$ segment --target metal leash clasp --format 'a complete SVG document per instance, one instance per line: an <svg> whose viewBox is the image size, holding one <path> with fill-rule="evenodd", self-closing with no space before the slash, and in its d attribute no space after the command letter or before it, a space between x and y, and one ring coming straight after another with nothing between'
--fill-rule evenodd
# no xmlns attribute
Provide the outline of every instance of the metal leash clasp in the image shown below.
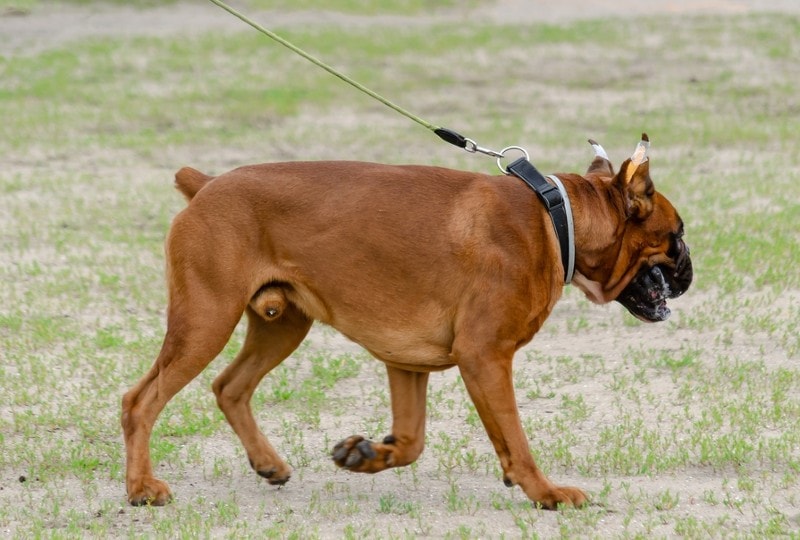
<svg viewBox="0 0 800 540"><path fill-rule="evenodd" d="M474 140L465 137L465 144L464 148L466 152L473 153L480 153L494 157L498 158L502 158L503 154L499 152L486 148L478 146Z"/></svg>
<svg viewBox="0 0 800 540"><path fill-rule="evenodd" d="M527 161L530 159L529 153L523 148L519 146L510 146L503 148L500 152L487 148L481 147L473 140L468 138L464 138L465 142L464 150L470 153L481 153L496 158L496 162L498 167L503 174L510 174L507 168L502 165L502 160L506 159L506 154L512 151L517 151L522 153Z"/></svg>

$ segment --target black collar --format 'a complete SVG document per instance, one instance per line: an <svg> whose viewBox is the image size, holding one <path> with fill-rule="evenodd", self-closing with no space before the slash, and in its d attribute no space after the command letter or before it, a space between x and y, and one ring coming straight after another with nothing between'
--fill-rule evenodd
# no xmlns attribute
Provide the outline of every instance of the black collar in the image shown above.
<svg viewBox="0 0 800 540"><path fill-rule="evenodd" d="M507 170L522 180L533 190L544 205L550 216L559 242L561 258L564 271L565 284L570 283L574 269L574 258L575 252L572 214L567 194L556 178L557 185L548 182L545 177L523 156L507 166Z"/></svg>

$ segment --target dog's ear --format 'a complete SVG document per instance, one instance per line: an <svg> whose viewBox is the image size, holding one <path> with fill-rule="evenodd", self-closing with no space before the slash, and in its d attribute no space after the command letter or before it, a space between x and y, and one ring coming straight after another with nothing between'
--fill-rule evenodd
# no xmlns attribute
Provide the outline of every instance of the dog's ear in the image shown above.
<svg viewBox="0 0 800 540"><path fill-rule="evenodd" d="M621 166L616 181L621 189L626 201L627 217L642 220L647 218L653 212L653 203L652 198L655 192L654 185L649 174L649 159L646 154L649 147L649 139L644 132L642 138L631 158L627 159Z"/></svg>
<svg viewBox="0 0 800 540"><path fill-rule="evenodd" d="M598 143L592 139L587 139L594 149L596 155L594 159L587 170L586 174L598 174L603 176L614 177L614 172L613 167L604 148Z"/></svg>

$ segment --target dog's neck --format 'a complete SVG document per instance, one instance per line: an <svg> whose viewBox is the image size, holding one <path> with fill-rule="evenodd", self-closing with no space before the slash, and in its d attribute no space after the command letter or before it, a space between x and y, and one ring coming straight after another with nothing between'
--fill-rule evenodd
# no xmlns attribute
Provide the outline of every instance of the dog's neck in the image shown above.
<svg viewBox="0 0 800 540"><path fill-rule="evenodd" d="M575 252L573 219L568 194L562 183L557 176L553 175L545 178L530 162L526 157L517 159L506 167L507 173L517 177L521 180L534 192L545 207L553 225L559 247L564 277L564 284L569 284L574 272Z"/></svg>
<svg viewBox="0 0 800 540"><path fill-rule="evenodd" d="M598 268L608 268L609 246L615 245L624 229L624 222L619 221L619 214L614 211L620 203L611 186L605 181L592 175L585 177L575 174L559 174L558 177L562 182L568 194L574 222L575 272L572 283L582 291L590 301L601 304L611 301L616 297L615 291L608 291L600 284L608 282L608 276L597 275Z"/></svg>

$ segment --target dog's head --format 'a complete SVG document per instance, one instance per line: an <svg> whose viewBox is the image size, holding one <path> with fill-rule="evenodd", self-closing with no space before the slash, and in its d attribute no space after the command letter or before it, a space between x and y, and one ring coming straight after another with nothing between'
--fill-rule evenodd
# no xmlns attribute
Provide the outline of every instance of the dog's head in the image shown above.
<svg viewBox="0 0 800 540"><path fill-rule="evenodd" d="M691 284L693 272L689 249L684 240L684 224L674 207L665 197L656 191L649 174L648 137L644 134L632 157L626 160L616 174L602 146L591 140L597 154L587 172L586 179L607 198L614 217L611 227L586 218L594 213L589 209L582 209L584 236L591 236L593 227L596 238L586 238L582 243L586 248L582 254L579 247L575 284L584 291L591 300L601 303L616 299L640 320L651 322L666 320L671 315L666 300L682 295Z"/></svg>

